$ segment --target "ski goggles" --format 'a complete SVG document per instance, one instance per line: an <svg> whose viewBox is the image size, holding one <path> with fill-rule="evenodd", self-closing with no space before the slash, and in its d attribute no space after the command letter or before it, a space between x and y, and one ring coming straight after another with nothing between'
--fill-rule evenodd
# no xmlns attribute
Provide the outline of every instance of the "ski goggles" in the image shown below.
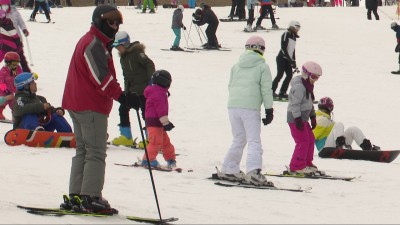
<svg viewBox="0 0 400 225"><path fill-rule="evenodd" d="M311 79L315 81L319 79L320 75L313 73L312 73L308 71L307 70L303 65L302 69L304 73L308 75L308 77L312 78Z"/></svg>
<svg viewBox="0 0 400 225"><path fill-rule="evenodd" d="M102 13L101 18L108 21L106 22L110 25L113 25L120 26L118 25L123 24L123 18L121 12L117 10L113 10L111 11L103 14Z"/></svg>

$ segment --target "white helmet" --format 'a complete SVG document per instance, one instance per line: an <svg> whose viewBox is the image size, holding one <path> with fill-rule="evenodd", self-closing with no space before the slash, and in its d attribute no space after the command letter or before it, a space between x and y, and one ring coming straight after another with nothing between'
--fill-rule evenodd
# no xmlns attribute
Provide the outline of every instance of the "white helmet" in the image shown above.
<svg viewBox="0 0 400 225"><path fill-rule="evenodd" d="M299 22L297 21L291 21L289 24L289 28L293 27L294 28L298 31L300 30L301 26Z"/></svg>
<svg viewBox="0 0 400 225"><path fill-rule="evenodd" d="M117 46L126 44L127 42L129 45L130 41L130 38L127 32L123 31L120 31L116 33L114 43L112 45L113 47L117 47Z"/></svg>
<svg viewBox="0 0 400 225"><path fill-rule="evenodd" d="M182 5L178 5L178 7L177 8L181 10L183 13L184 10L184 6Z"/></svg>
<svg viewBox="0 0 400 225"><path fill-rule="evenodd" d="M263 54L264 54L265 48L265 42L263 38L259 36L252 36L246 41L245 48L248 50L253 50L258 51Z"/></svg>

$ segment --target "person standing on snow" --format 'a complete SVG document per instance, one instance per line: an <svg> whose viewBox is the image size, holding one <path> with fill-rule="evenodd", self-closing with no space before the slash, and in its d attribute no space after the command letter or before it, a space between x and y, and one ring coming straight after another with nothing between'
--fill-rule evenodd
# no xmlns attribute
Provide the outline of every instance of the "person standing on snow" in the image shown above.
<svg viewBox="0 0 400 225"><path fill-rule="evenodd" d="M391 29L395 31L396 33L397 44L395 48L395 52L399 54L398 57L399 70L397 71L392 71L392 74L400 74L400 27L396 22L392 22L391 25Z"/></svg>
<svg viewBox="0 0 400 225"><path fill-rule="evenodd" d="M287 114L287 121L293 138L295 143L295 147L289 167L289 173L310 174L318 171L317 167L313 164L314 146L315 137L312 131L316 126L316 116L313 104L315 99L313 90L315 82L319 79L322 74L322 70L319 64L312 61L309 61L302 65L302 74L293 78L291 82L291 88L289 94L289 98ZM311 127L308 121L311 119Z"/></svg>
<svg viewBox="0 0 400 225"><path fill-rule="evenodd" d="M47 19L47 23L50 23L51 21L49 10L47 7L46 1L44 0L35 0L34 7L34 9L30 17L29 21L36 21L35 17L36 17L37 12L39 11L39 7L41 7L44 12Z"/></svg>
<svg viewBox="0 0 400 225"><path fill-rule="evenodd" d="M216 33L219 23L219 22L218 18L209 5L203 4L202 3L201 8L202 9L197 9L193 15L194 18L193 23L199 26L201 26L207 23L208 25L205 31L207 37L208 43L204 44L204 48L209 49L216 49L220 48L217 37L216 38Z"/></svg>
<svg viewBox="0 0 400 225"><path fill-rule="evenodd" d="M145 119L145 108L146 100L143 93L146 86L148 85L155 70L154 62L145 54L145 46L138 41L130 43L130 38L127 32L123 31L119 31L116 36L113 46L118 50L120 57L120 61L123 72L126 92L136 93L131 100L133 104L132 108L136 110L141 110L143 119ZM111 143L114 145L119 145L132 146L136 144L132 137L129 115L130 107L122 103L119 108L120 122L119 124L121 136L113 139ZM143 143L141 142L138 146L143 148Z"/></svg>
<svg viewBox="0 0 400 225"><path fill-rule="evenodd" d="M271 86L272 81L270 69L263 56L265 49L265 43L264 39L258 36L252 36L246 42L245 46L246 52L241 55L238 62L231 68L230 78L228 87L229 91L228 108L229 117L233 139L231 146L225 156L221 171L217 175L222 179L246 182L257 185L272 185L261 172L262 168L262 156L263 152L260 135L261 131L261 120L265 127L273 121L273 100ZM246 165L246 175L240 170L240 164L244 148L248 144L248 151ZM265 110L265 118L261 119L260 108L263 103Z"/></svg>
<svg viewBox="0 0 400 225"><path fill-rule="evenodd" d="M175 126L170 121L168 116L169 110L169 102L168 104L169 90L172 80L171 74L165 70L156 70L152 76L150 85L146 87L144 93L146 100L146 109L145 118L146 126L149 138L149 142L147 149L149 158L146 158L146 154L143 155L142 166L147 167L159 167L160 163L156 159L159 152L162 151L164 159L167 161L167 166L171 169L176 168L176 158L175 149L171 142L167 132L172 130Z"/></svg>
<svg viewBox="0 0 400 225"><path fill-rule="evenodd" d="M343 123L339 122L334 122L332 114L333 114L334 105L333 100L329 97L324 97L319 100L318 105L318 109L316 113L316 119L317 125L313 131L315 138L315 145L318 151L325 147L332 147L341 148L352 149L351 145L354 140L361 148L363 150L375 151L380 150L380 147L371 144L370 140L366 139L365 135L363 133L358 127L354 126L350 127L345 130Z"/></svg>
<svg viewBox="0 0 400 225"><path fill-rule="evenodd" d="M297 69L295 52L296 42L297 38L299 38L298 33L301 27L299 21L291 21L287 30L282 34L281 39L281 48L276 58L277 66L277 75L273 81L272 85L272 89L274 94L275 99L283 100L287 100L288 96L286 93L288 89L291 80L293 76L293 68L295 72ZM282 78L284 73L286 73L286 76L280 89L279 96L276 92L279 83Z"/></svg>
<svg viewBox="0 0 400 225"><path fill-rule="evenodd" d="M20 59L19 55L15 52L7 52L5 55L4 60L5 64L0 70L0 96L6 96L10 95L14 96L16 89L14 85L14 80L16 76L23 72L21 67L20 64ZM6 120L5 116L3 114L3 110L5 109L6 105L8 105L12 112L14 105L14 99L11 99L0 105L0 120Z"/></svg>
<svg viewBox="0 0 400 225"><path fill-rule="evenodd" d="M23 43L22 41L23 37L21 33L22 32L25 37L29 37L29 32L25 23L21 15L17 9L16 10L15 1L14 4L11 4L11 9L10 13L7 14L7 17L11 19L15 28L17 31L21 41L21 45L22 47L20 52L18 53L20 57L20 64L23 70L23 72L31 72L30 68L29 68L27 60L24 54L23 47ZM5 1L3 0L0 0L1 5L1 1ZM4 0L7 2L8 0Z"/></svg>
<svg viewBox="0 0 400 225"><path fill-rule="evenodd" d="M371 14L372 11L374 15L376 20L379 20L379 16L377 12L378 6L379 5L378 0L365 0L365 2L367 10L367 19L370 20L372 19Z"/></svg>
<svg viewBox="0 0 400 225"><path fill-rule="evenodd" d="M118 9L110 5L100 5L95 8L92 17L92 25L89 30L78 42L72 57L66 80L62 103L62 107L67 110L72 118L76 143L76 154L72 159L69 188L69 198L66 198L61 207L68 210L72 209L90 213L113 214L118 212L104 198L102 194L105 177L107 139L108 117L112 108L113 100L116 100L122 104L130 105L131 95L123 92L117 79L112 54L111 45L119 28L123 21L122 15Z"/></svg>
<svg viewBox="0 0 400 225"><path fill-rule="evenodd" d="M3 8L0 8L0 26L1 30L0 35L0 62L3 61L4 57L6 53L11 51L19 53L22 49L22 44L20 39L11 19L7 18L7 11L3 10L4 5L0 5ZM12 9L8 8L9 13Z"/></svg>
<svg viewBox="0 0 400 225"><path fill-rule="evenodd" d="M185 50L180 47L179 47L181 36L181 29L187 30L186 29L186 28L183 24L182 19L183 21L183 13L184 9L183 5L178 5L177 9L175 9L173 15L172 19L172 23L171 27L175 35L175 39L173 45L170 49L170 50L177 51L183 51Z"/></svg>
<svg viewBox="0 0 400 225"><path fill-rule="evenodd" d="M248 16L247 25L244 31L248 32L252 32L254 31L252 27L252 25L254 21L254 13L255 5L258 0L247 0Z"/></svg>
<svg viewBox="0 0 400 225"><path fill-rule="evenodd" d="M276 23L273 10L272 7L272 0L260 0L261 4L261 12L260 16L257 21L256 24L255 30L265 30L266 28L262 26L261 25L262 21L265 17L267 14L267 10L270 15L270 17L272 24L272 29L279 29L279 28Z"/></svg>

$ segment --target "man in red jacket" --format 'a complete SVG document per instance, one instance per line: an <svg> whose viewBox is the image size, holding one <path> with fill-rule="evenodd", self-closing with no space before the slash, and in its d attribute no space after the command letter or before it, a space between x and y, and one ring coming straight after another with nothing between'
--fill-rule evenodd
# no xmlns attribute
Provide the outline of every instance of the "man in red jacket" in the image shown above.
<svg viewBox="0 0 400 225"><path fill-rule="evenodd" d="M72 159L69 189L69 196L61 206L66 209L71 209L77 211L92 213L114 214L118 211L110 207L109 203L101 197L104 184L106 149L108 118L114 99L123 104L127 103L127 95L123 92L117 80L111 52L111 45L122 21L122 15L116 8L110 5L99 5L93 12L91 29L78 41L72 57L66 81L62 103L62 107L67 110L72 118L77 147L76 154Z"/></svg>

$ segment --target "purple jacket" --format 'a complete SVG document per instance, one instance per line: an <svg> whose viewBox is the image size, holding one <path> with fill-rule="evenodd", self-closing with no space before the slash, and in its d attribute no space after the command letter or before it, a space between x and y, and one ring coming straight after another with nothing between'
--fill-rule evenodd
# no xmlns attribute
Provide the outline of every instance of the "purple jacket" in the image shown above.
<svg viewBox="0 0 400 225"><path fill-rule="evenodd" d="M145 118L146 126L149 127L163 127L159 119L160 117L168 115L168 98L167 94L168 90L167 88L164 88L158 85L153 84L146 87L144 91L144 95L146 99Z"/></svg>

